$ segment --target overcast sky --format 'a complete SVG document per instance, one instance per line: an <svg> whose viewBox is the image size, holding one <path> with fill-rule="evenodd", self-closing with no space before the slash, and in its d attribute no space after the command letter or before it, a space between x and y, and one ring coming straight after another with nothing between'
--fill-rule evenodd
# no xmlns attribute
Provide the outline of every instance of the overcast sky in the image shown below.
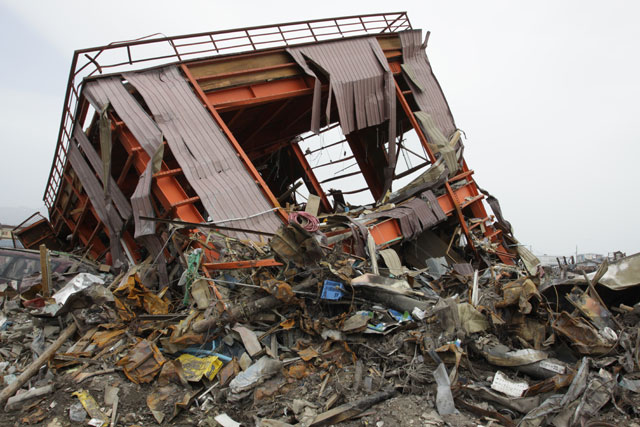
<svg viewBox="0 0 640 427"><path fill-rule="evenodd" d="M536 253L569 254L575 251L604 253L617 250L633 253L640 249L640 200L638 196L640 140L640 57L640 2L630 1L374 1L188 1L17 1L0 0L0 94L1 139L0 206L40 208L56 141L71 58L74 50L157 33L174 35L326 17L406 10L414 27L432 31L427 52L458 125L467 134L465 156L479 184L498 197L521 242L532 246ZM7 211L0 212L0 223Z"/></svg>

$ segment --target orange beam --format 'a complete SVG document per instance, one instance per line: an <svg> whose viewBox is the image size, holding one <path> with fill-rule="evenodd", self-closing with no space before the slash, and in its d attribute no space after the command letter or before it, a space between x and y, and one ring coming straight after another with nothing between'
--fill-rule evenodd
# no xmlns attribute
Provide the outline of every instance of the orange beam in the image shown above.
<svg viewBox="0 0 640 427"><path fill-rule="evenodd" d="M187 66L182 63L181 67L186 76L212 115L217 123L226 135L246 168L269 201L271 202L272 206L278 208L276 211L284 222L288 222L288 215L281 207L278 201L240 145L226 124L200 87L191 74Z"/></svg>
<svg viewBox="0 0 640 427"><path fill-rule="evenodd" d="M297 142L292 142L291 147L302 167L307 177L311 183L316 194L316 195L320 197L323 206L326 212L331 212L331 206L316 176L308 162L304 154L299 146Z"/></svg>
<svg viewBox="0 0 640 427"><path fill-rule="evenodd" d="M396 90L396 96L399 102L416 133L432 164L437 160L430 147L427 139L417 121L397 82L394 78Z"/></svg>
<svg viewBox="0 0 640 427"><path fill-rule="evenodd" d="M204 97L216 110L222 112L248 106L253 106L283 99L289 99L301 96L312 94L314 89L303 77L296 77L234 88L216 91L207 93Z"/></svg>
<svg viewBox="0 0 640 427"><path fill-rule="evenodd" d="M219 270L242 269L263 267L280 266L284 265L274 259L264 259L262 260L250 260L229 262L213 263L207 263L201 264L208 270Z"/></svg>
<svg viewBox="0 0 640 427"><path fill-rule="evenodd" d="M196 208L192 203L184 203L185 200L189 200L190 198L179 183L175 176L175 170L170 170L163 161L161 171L154 175L155 178L152 184L152 190L154 194L158 199L165 210L169 211L175 208L175 215L183 221L197 223L204 222L204 219ZM133 165L139 175L146 169L149 158L148 154L143 150L131 132L124 125L119 127L120 133L120 140L123 146L129 155L133 157Z"/></svg>

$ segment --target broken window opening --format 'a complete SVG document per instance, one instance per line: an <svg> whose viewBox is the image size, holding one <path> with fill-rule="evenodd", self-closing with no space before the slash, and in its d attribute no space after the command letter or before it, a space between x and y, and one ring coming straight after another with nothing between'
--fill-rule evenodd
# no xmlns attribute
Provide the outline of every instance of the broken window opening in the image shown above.
<svg viewBox="0 0 640 427"><path fill-rule="evenodd" d="M325 194L334 202L329 195L332 189L340 189L347 203L355 206L371 204L375 202L356 160L349 143L339 126L334 126L328 130L322 129L319 135L308 133L302 135L299 145L321 186ZM305 186L297 190L303 197L308 198L309 189ZM364 188L368 191L357 191Z"/></svg>

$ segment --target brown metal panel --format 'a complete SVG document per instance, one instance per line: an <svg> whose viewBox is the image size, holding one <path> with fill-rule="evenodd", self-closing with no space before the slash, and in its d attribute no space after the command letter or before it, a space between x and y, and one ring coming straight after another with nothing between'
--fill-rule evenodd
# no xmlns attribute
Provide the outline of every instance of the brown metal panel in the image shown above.
<svg viewBox="0 0 640 427"><path fill-rule="evenodd" d="M399 33L402 46L403 58L403 70L414 97L421 111L428 113L434 120L437 126L448 140L457 129L454 120L443 92L432 70L422 43L422 30L408 30Z"/></svg>
<svg viewBox="0 0 640 427"><path fill-rule="evenodd" d="M243 228L274 232L282 224L274 213L270 212L273 208L256 184L249 176L227 138L202 105L176 66L169 67L137 73L129 73L124 76L139 92L152 112L156 122L163 132L171 150L213 221ZM247 237L242 232L238 237Z"/></svg>
<svg viewBox="0 0 640 427"><path fill-rule="evenodd" d="M446 216L435 195L431 190L427 190L421 194L421 198L426 201L429 207L439 222L446 220Z"/></svg>

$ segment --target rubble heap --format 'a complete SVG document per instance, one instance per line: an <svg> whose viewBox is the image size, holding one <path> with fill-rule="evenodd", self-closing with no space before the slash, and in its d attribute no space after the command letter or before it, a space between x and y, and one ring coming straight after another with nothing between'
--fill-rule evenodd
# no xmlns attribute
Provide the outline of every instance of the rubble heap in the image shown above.
<svg viewBox="0 0 640 427"><path fill-rule="evenodd" d="M3 284L1 367L5 388L0 395L9 419L21 424L84 422L100 425L162 424L316 426L344 423L388 425L406 424L411 419L424 425L547 425L577 425L595 419L629 423L637 416L640 389L639 304L627 305L640 276L622 276L640 268L639 255L602 265L594 274L561 279L529 274L524 267L495 263L479 269L468 263L441 265L439 270L408 268L391 247L362 258L323 244L331 219L304 215L306 228L295 215L266 243L231 238L217 231L208 235L209 245L221 252L221 262L259 262L274 255L277 265L221 270L212 275L202 265L202 248L193 248L199 240L194 234L168 245L171 251L180 247L178 285L159 289L149 286L157 272L153 257L117 275L67 255L69 270L54 274L49 297L42 296L46 279L37 274ZM1 271L7 271L23 251L4 251Z"/></svg>

